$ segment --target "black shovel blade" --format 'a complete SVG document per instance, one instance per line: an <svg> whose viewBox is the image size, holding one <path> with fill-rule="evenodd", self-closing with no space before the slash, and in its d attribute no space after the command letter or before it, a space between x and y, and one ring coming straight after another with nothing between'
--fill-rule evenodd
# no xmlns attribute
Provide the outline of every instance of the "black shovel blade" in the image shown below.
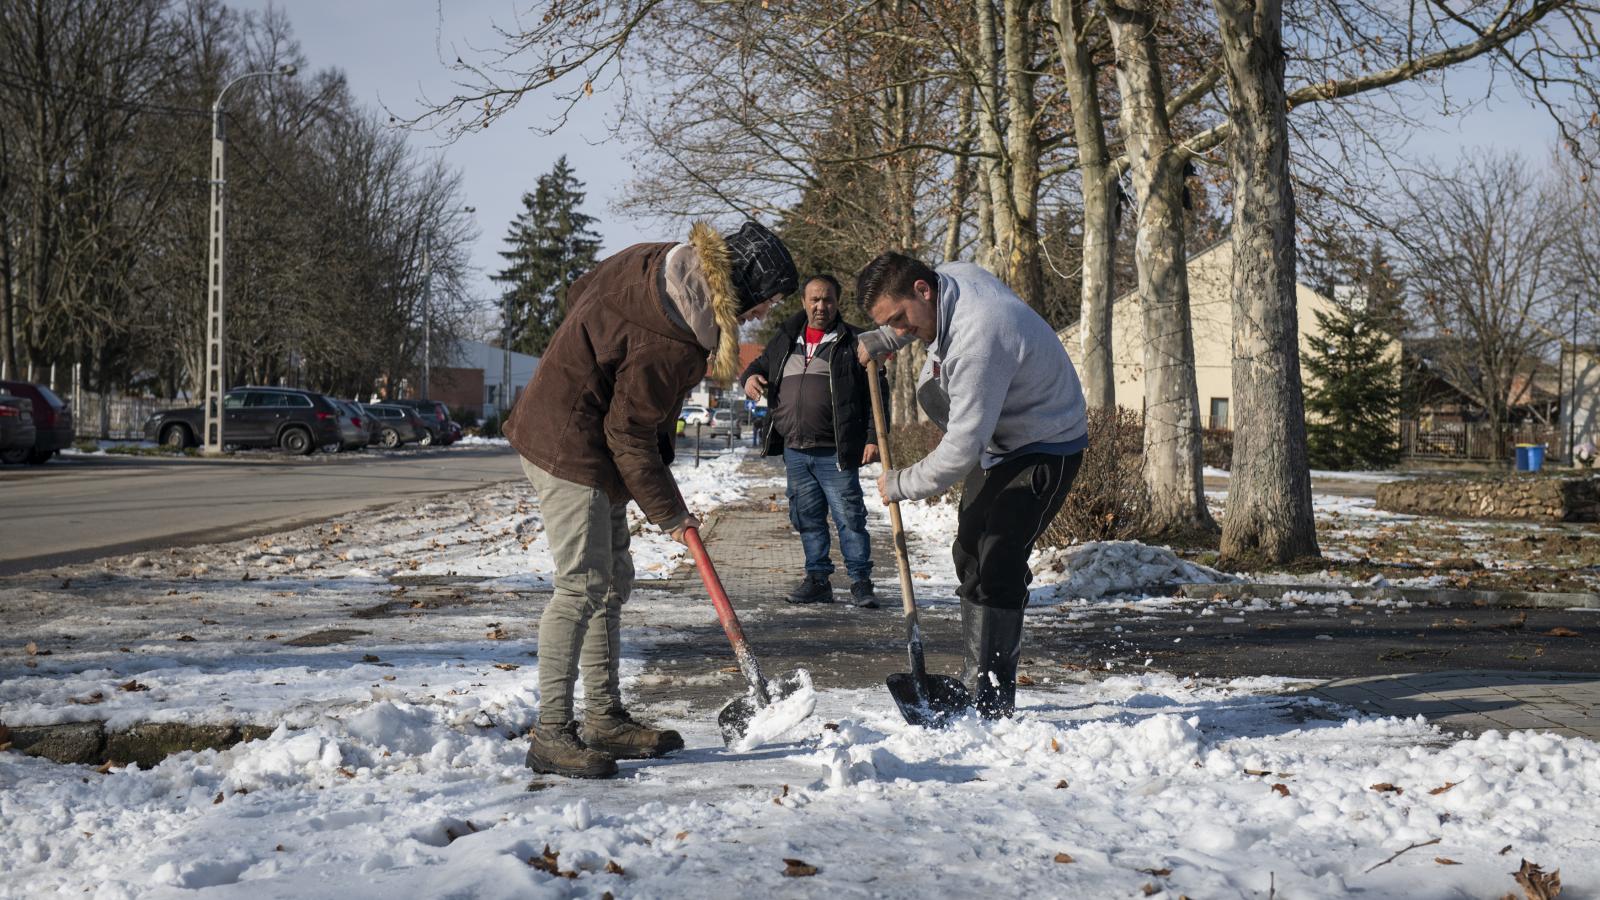
<svg viewBox="0 0 1600 900"><path fill-rule="evenodd" d="M753 691L730 701L719 711L718 724L726 746L731 746L743 739L753 718L763 706L776 703L792 695L804 685L799 672L795 671L766 681L768 704L759 704Z"/></svg>
<svg viewBox="0 0 1600 900"><path fill-rule="evenodd" d="M920 686L915 675L908 673L896 673L888 676L886 683L907 723L921 727L938 729L946 727L952 719L961 715L973 706L973 700L966 686L954 677L939 675L928 675Z"/></svg>

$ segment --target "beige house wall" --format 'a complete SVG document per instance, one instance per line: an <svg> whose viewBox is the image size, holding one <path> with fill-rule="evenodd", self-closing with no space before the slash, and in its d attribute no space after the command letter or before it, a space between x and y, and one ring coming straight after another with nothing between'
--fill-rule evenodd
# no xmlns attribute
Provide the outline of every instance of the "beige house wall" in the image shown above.
<svg viewBox="0 0 1600 900"><path fill-rule="evenodd" d="M1564 412L1562 426L1570 425L1575 445L1590 442L1600 445L1600 356L1588 351L1578 350L1575 355L1575 360L1568 359L1567 365L1575 367L1564 373L1564 396L1562 406Z"/></svg>
<svg viewBox="0 0 1600 900"><path fill-rule="evenodd" d="M1188 272L1200 415L1205 426L1212 424L1213 400L1227 401L1230 412L1228 426L1232 426L1231 268L1233 255L1231 241L1225 240L1188 259ZM1117 401L1121 407L1142 410L1144 391L1144 344L1142 322L1137 294L1131 291L1114 300L1112 341ZM1310 349L1310 338L1320 332L1315 312L1331 313L1338 308L1332 300L1303 285L1297 285L1299 342L1302 361ZM1075 362L1084 356L1076 324L1060 332L1061 339ZM1400 346L1396 340L1391 348L1394 360L1400 360Z"/></svg>

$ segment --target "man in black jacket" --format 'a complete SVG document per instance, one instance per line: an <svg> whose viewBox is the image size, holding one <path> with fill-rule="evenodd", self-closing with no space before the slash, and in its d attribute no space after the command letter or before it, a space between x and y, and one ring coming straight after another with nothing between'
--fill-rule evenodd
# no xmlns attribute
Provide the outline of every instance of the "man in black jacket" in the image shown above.
<svg viewBox="0 0 1600 900"><path fill-rule="evenodd" d="M794 603L832 603L829 517L832 513L851 586L851 602L858 607L877 608L871 576L872 565L865 507L857 469L879 459L865 370L857 358L856 339L861 330L839 317L840 284L833 276L816 275L804 284L801 312L784 322L762 353L740 376L746 395L753 401L766 394L769 408L765 447L766 455L782 454L786 463L791 523L801 536L806 558L805 578L786 599Z"/></svg>

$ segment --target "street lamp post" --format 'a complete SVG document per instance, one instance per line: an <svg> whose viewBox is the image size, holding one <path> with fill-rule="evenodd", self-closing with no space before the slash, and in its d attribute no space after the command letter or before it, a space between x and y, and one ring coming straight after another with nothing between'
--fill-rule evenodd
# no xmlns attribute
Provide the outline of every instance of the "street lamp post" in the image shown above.
<svg viewBox="0 0 1600 900"><path fill-rule="evenodd" d="M221 454L224 446L225 342L224 262L225 258L225 133L223 103L227 90L247 78L278 76L292 77L297 71L294 65L285 65L275 70L244 73L229 81L218 94L212 108L211 162L209 176L210 191L208 288L207 295L208 319L206 337L205 418L204 453Z"/></svg>

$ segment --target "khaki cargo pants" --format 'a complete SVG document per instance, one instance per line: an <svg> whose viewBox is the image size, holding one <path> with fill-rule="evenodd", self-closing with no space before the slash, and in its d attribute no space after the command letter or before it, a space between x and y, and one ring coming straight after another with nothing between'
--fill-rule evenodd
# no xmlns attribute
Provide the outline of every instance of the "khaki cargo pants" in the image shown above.
<svg viewBox="0 0 1600 900"><path fill-rule="evenodd" d="M522 467L538 494L545 530L555 565L554 592L541 618L538 639L540 706L539 718L541 725L563 725L573 719L573 691L579 674L582 678L587 712L595 715L622 708L619 680L621 607L629 597L635 573L629 550L630 537L624 504L613 503L603 490L559 479L523 458Z"/></svg>

